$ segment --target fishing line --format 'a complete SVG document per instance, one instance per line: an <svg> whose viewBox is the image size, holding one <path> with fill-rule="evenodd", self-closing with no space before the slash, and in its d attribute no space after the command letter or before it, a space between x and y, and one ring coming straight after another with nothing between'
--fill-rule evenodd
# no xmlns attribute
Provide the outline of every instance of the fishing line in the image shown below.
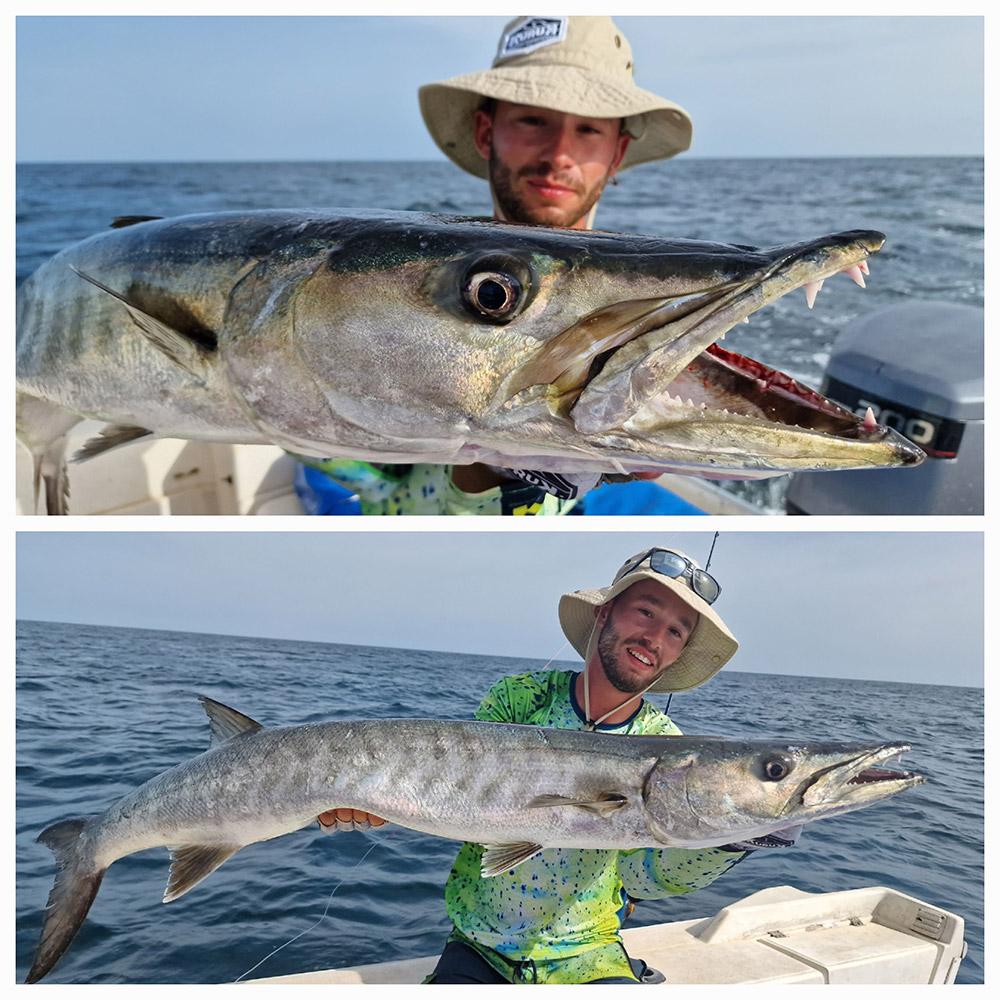
<svg viewBox="0 0 1000 1000"><path fill-rule="evenodd" d="M560 647L556 651L550 659L543 665L542 670L547 669L563 651L569 644L569 640L564 640Z"/></svg>
<svg viewBox="0 0 1000 1000"><path fill-rule="evenodd" d="M327 900L325 909L319 919L268 954L240 976L234 980L234 984L239 982L262 965L275 954L318 926L328 914L334 894L344 883L349 875L353 873L368 857L379 844L379 840L374 840L360 860L349 870L331 891Z"/></svg>

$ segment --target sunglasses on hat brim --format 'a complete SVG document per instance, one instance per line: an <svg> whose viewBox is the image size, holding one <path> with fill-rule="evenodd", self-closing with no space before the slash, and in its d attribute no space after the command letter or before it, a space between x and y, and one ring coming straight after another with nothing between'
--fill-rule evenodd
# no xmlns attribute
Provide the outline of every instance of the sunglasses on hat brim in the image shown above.
<svg viewBox="0 0 1000 1000"><path fill-rule="evenodd" d="M613 583L639 568L648 559L650 569L659 574L674 579L682 578L692 590L708 604L713 604L721 594L721 586L715 578L680 554L671 550L659 548L654 548L626 562L616 575Z"/></svg>

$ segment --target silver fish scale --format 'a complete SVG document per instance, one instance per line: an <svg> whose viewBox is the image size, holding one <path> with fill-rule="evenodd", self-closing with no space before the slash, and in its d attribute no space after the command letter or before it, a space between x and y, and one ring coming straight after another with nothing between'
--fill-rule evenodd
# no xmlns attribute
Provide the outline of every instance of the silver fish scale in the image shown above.
<svg viewBox="0 0 1000 1000"><path fill-rule="evenodd" d="M616 752L601 753L590 733L575 743L540 728L431 720L319 723L266 730L236 738L157 776L120 801L96 821L97 859L102 865L149 846L227 843L240 846L276 837L307 825L321 812L340 806L361 809L410 828L443 837L489 843L528 840L553 846L616 847L653 845L642 805L642 783L655 760L645 740L625 737L597 742ZM531 806L535 797L556 795L588 801L610 794L626 796L628 804L604 818L585 810Z"/></svg>

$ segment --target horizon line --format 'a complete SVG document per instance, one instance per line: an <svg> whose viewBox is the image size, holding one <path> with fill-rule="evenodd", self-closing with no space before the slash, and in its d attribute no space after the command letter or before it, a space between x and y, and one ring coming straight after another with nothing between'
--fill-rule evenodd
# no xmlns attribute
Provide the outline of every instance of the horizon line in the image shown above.
<svg viewBox="0 0 1000 1000"><path fill-rule="evenodd" d="M49 625L54 624L81 625L91 627L213 636L223 638L256 639L285 642L297 642L324 645L337 645L361 648L388 649L392 650L525 660L544 659L541 655L535 656L483 653L461 650L432 649L330 640L308 639L298 639L281 636L210 632L194 629L184 629L141 626L109 625L104 623L22 618L15 617L15 626L24 623ZM729 672L762 676L853 681L860 680L873 683L902 684L917 686L960 688L969 690L984 691L984 685L966 684L933 684L928 682L871 678L843 677L821 674L806 675L762 672L731 667ZM553 657L546 662L569 663L574 661L557 660Z"/></svg>
<svg viewBox="0 0 1000 1000"><path fill-rule="evenodd" d="M147 164L177 165L182 164L328 164L336 163L357 164L383 163L455 165L438 158L416 158L412 159L394 158L353 159L341 158L320 159L307 157L295 158L238 158L150 159L122 158L107 159L15 159L15 166ZM968 153L875 153L807 154L801 153L780 155L746 154L708 154L688 156L680 163L698 160L813 160L877 159L985 159L984 152ZM648 167L654 164L641 164Z"/></svg>

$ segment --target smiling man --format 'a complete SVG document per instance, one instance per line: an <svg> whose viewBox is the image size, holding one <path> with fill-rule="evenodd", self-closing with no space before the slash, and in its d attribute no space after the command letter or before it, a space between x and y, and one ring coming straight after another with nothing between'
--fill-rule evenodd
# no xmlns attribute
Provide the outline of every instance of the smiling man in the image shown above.
<svg viewBox="0 0 1000 1000"><path fill-rule="evenodd" d="M526 859L505 873L484 879L481 874L482 844L466 843L461 846L445 887L446 909L454 927L428 983L662 983L664 976L626 953L619 930L635 901L685 894L710 884L756 849L794 846L799 828L791 828L754 840L698 850L676 849L598 850L548 849L537 853L537 845L524 845ZM656 546L624 561L609 587L565 593L559 603L559 620L566 638L584 660L581 671L549 670L505 677L491 687L474 714L480 721L637 735L681 735L671 718L642 697L648 692L688 691L711 680L736 652L739 644L713 607L722 590L716 579L681 551ZM384 820L345 808L322 815L319 822L328 829L383 825Z"/></svg>
<svg viewBox="0 0 1000 1000"><path fill-rule="evenodd" d="M491 69L423 86L419 92L421 113L435 143L458 167L490 182L495 220L572 229L591 229L603 188L617 173L637 164L671 157L691 146L692 121L681 106L635 86L631 47L610 17L518 17L505 25ZM599 475L554 475L541 470L502 469L482 464L451 466L398 466L333 459L307 462L359 497L363 514L472 514L543 515L569 513L579 498L599 483ZM624 478L656 478L660 473L648 472Z"/></svg>
<svg viewBox="0 0 1000 1000"><path fill-rule="evenodd" d="M463 844L445 888L446 907L454 928L429 983L538 983L624 983L663 982L663 976L626 954L619 931L633 899L650 899L691 892L714 881L760 844L733 844L725 848L616 851L559 849L542 851L503 875L480 877L481 844ZM474 716L479 720L634 735L668 735L681 733L671 719L642 697L648 691L686 691L709 681L737 651L738 643L712 606L722 590L716 580L682 552L656 547L627 559L608 587L564 594L559 603L559 620L567 639L584 660L582 671L548 671L505 677L491 687Z"/></svg>

